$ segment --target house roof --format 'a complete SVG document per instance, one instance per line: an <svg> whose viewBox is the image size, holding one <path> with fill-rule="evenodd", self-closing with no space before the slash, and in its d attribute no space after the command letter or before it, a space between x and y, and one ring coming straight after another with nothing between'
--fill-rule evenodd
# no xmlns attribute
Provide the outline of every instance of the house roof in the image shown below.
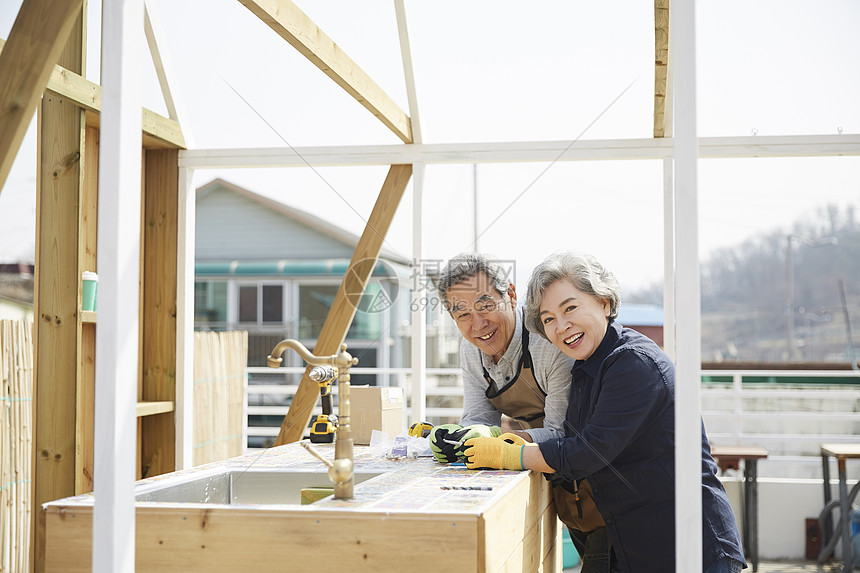
<svg viewBox="0 0 860 573"><path fill-rule="evenodd" d="M220 178L216 178L197 189L197 200L216 189L224 189L250 200L272 211L288 218L298 224L309 228L354 249L358 243L360 237L333 225L329 222L304 211L264 196L245 188ZM384 247L380 251L379 258L402 265L411 265L411 258ZM284 261L271 261L275 264L281 263Z"/></svg>
<svg viewBox="0 0 860 573"><path fill-rule="evenodd" d="M622 303L619 310L617 321L624 326L663 326L663 309L659 306L650 304Z"/></svg>

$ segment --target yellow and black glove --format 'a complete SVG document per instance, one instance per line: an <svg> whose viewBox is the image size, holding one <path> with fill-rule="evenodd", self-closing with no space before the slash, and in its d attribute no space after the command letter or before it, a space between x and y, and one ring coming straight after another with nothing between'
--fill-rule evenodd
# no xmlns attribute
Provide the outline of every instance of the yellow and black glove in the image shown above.
<svg viewBox="0 0 860 573"><path fill-rule="evenodd" d="M514 445L519 445L524 446L530 443L519 435L512 433L504 433L499 436L499 440L500 439Z"/></svg>
<svg viewBox="0 0 860 573"><path fill-rule="evenodd" d="M526 445L516 445L502 439L489 437L480 437L467 440L465 446L466 466L470 469L477 469L484 468L495 469L524 470L523 451Z"/></svg>
<svg viewBox="0 0 860 573"><path fill-rule="evenodd" d="M431 450L439 463L448 463L460 461L465 461L465 442L471 438L482 437L489 437L496 438L502 434L501 428L497 426L488 426L480 424L476 424L463 427L455 424L448 424L434 427L429 436Z"/></svg>
<svg viewBox="0 0 860 573"><path fill-rule="evenodd" d="M436 461L442 463L449 463L458 461L457 455L454 444L448 442L457 442L448 436L455 431L462 430L462 426L458 424L446 424L433 427L428 437L430 443L430 447Z"/></svg>

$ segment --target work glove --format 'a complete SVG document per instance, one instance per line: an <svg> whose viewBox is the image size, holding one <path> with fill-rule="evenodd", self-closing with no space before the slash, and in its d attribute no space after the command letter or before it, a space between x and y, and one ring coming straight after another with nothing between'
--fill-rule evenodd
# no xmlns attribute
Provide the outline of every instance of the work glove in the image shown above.
<svg viewBox="0 0 860 573"><path fill-rule="evenodd" d="M516 434L512 433L506 433L499 435L499 439L511 444L515 445L526 446L529 442L520 436Z"/></svg>
<svg viewBox="0 0 860 573"><path fill-rule="evenodd" d="M457 424L446 424L435 426L431 431L428 437L430 443L430 447L436 461L440 463L449 463L459 461L453 444L446 443L444 440L456 441L449 437L452 432L460 430L464 427Z"/></svg>
<svg viewBox="0 0 860 573"><path fill-rule="evenodd" d="M468 439L465 445L466 466L470 469L477 469L484 468L495 469L524 470L523 457L523 451L526 445L517 445L509 443L502 439L487 437Z"/></svg>
<svg viewBox="0 0 860 573"><path fill-rule="evenodd" d="M502 434L502 429L497 426L488 426L480 424L466 426L459 430L450 433L446 439L460 443L456 445L451 444L459 461L465 461L465 442L471 438L484 437L496 438Z"/></svg>

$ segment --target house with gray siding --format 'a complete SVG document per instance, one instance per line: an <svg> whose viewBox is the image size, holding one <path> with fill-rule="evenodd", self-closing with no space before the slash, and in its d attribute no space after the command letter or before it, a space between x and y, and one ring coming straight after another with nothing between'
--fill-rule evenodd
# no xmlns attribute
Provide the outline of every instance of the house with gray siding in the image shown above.
<svg viewBox="0 0 860 573"><path fill-rule="evenodd" d="M221 179L216 179L197 189L195 251L195 330L246 330L249 334L248 367L266 367L266 357L280 340L293 337L312 350L360 237L335 227L324 220ZM359 367L400 367L404 352L398 325L409 318L408 287L404 288L410 272L410 260L402 255L383 249L359 304L346 340L350 353L359 358ZM299 383L300 374L286 375L274 370L270 373L252 373L248 384ZM387 375L352 374L353 384L389 385ZM296 354L289 351L284 357L285 366L305 366Z"/></svg>

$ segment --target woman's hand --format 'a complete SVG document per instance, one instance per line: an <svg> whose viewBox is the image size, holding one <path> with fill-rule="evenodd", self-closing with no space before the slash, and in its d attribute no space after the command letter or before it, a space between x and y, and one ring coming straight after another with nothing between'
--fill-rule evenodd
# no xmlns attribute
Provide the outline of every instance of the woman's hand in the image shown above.
<svg viewBox="0 0 860 573"><path fill-rule="evenodd" d="M527 446L512 444L500 438L484 437L468 439L465 444L466 466L471 469L487 468L498 469L521 470L525 469L523 462L523 449Z"/></svg>

